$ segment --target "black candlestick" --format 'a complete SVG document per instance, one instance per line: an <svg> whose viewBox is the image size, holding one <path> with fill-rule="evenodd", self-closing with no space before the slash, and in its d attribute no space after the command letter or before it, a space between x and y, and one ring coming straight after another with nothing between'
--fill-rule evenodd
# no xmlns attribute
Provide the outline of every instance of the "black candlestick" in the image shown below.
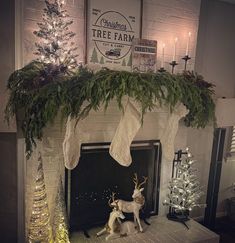
<svg viewBox="0 0 235 243"><path fill-rule="evenodd" d="M187 64L188 60L192 59L187 55L186 55L182 58L185 62L184 70L186 71L187 67Z"/></svg>
<svg viewBox="0 0 235 243"><path fill-rule="evenodd" d="M158 71L159 72L163 73L161 72L165 72L167 71L163 68L165 67L161 67Z"/></svg>
<svg viewBox="0 0 235 243"><path fill-rule="evenodd" d="M177 64L178 66L178 63L177 62L173 60L171 63L169 63L172 67L172 75L174 73L174 69Z"/></svg>

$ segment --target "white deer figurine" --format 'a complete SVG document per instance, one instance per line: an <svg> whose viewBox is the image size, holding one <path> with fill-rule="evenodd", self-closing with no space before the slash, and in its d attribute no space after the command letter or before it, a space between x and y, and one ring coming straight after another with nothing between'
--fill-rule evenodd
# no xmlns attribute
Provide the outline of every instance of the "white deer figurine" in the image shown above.
<svg viewBox="0 0 235 243"><path fill-rule="evenodd" d="M142 193L144 189L143 186L141 189L141 186L145 184L147 180L147 177L143 177L144 179L144 181L139 184L137 175L135 172L133 180L135 187L134 191L132 195L133 201L116 200L110 204L113 206L116 204L121 211L125 213L133 213L134 215L134 219L135 225L137 222L140 230L140 232L143 232L143 229L140 222L139 213L140 209L144 206L145 200L144 195L143 197Z"/></svg>
<svg viewBox="0 0 235 243"><path fill-rule="evenodd" d="M121 223L119 218L124 219L125 217L120 209L119 209L117 201L116 202L114 198L115 194L114 192L112 195L112 203L110 203L111 198L109 201L109 206L113 208L112 212L110 214L109 219L107 223L103 229L96 234L97 236L97 237L101 235L106 232L107 232L110 234L104 239L108 240L112 238L120 237L120 229Z"/></svg>

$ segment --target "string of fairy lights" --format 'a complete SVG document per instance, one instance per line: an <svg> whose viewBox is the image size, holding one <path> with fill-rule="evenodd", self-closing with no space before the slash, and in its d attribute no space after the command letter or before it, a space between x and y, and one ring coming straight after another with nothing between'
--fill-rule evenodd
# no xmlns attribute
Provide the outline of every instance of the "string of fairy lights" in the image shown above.
<svg viewBox="0 0 235 243"><path fill-rule="evenodd" d="M63 187L62 180L60 177L59 184L57 194L55 201L54 215L53 220L52 228L51 223L49 209L47 199L46 189L44 177L43 167L43 163L41 155L39 154L38 162L39 162L36 175L35 187L33 195L33 202L31 215L29 223L28 232L28 241L31 243L69 243L69 235L67 218Z"/></svg>
<svg viewBox="0 0 235 243"><path fill-rule="evenodd" d="M39 242L46 242L50 243L53 242L52 237L52 229L50 223L50 217L48 205L47 200L46 188L45 186L43 169L42 160L41 156L39 155L38 161L39 161L36 178L35 187L33 195L33 200L32 213L30 218L29 227L28 237L30 243Z"/></svg>

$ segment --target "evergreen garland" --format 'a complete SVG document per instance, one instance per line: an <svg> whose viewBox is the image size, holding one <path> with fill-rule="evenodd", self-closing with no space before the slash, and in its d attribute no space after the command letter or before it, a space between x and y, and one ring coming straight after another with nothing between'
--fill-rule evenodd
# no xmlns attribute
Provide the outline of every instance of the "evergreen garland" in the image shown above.
<svg viewBox="0 0 235 243"><path fill-rule="evenodd" d="M41 139L43 128L49 123L53 121L60 109L64 119L70 115L78 119L86 117L92 109L96 111L104 104L106 109L112 99L116 99L120 109L122 110L122 98L126 95L133 98L142 105L142 115L148 110L153 109L157 101L160 105L169 105L172 111L177 102L182 102L190 111L185 120L185 125L199 128L204 127L211 121L215 120L214 112L215 106L212 97L214 93L213 89L213 85L203 80L202 76L192 72L185 72L181 74L159 73L145 73L122 71L116 71L107 69L103 69L95 73L84 67L79 67L74 73L69 73L61 66L34 61L21 69L14 72L10 77L8 81L8 88L10 91L10 97L5 112L7 121L19 111L23 110L24 117L22 124L22 129L25 137L27 154L29 157L33 149L33 145L36 145L35 139ZM87 106L82 108L84 101L88 102Z"/></svg>

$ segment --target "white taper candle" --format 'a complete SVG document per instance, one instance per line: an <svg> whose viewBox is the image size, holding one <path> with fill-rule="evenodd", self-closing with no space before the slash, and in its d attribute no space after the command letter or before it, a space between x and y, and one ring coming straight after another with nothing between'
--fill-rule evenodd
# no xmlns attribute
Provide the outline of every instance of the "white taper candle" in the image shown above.
<svg viewBox="0 0 235 243"><path fill-rule="evenodd" d="M163 43L162 48L162 57L161 64L161 68L164 68L164 57L165 53L164 55L165 49L165 43Z"/></svg>
<svg viewBox="0 0 235 243"><path fill-rule="evenodd" d="M189 32L188 35L188 37L186 49L186 56L190 55L189 54L189 49L191 34L191 32Z"/></svg>
<svg viewBox="0 0 235 243"><path fill-rule="evenodd" d="M176 61L176 48L178 39L176 36L174 43L174 47L173 56L173 60L171 61Z"/></svg>

